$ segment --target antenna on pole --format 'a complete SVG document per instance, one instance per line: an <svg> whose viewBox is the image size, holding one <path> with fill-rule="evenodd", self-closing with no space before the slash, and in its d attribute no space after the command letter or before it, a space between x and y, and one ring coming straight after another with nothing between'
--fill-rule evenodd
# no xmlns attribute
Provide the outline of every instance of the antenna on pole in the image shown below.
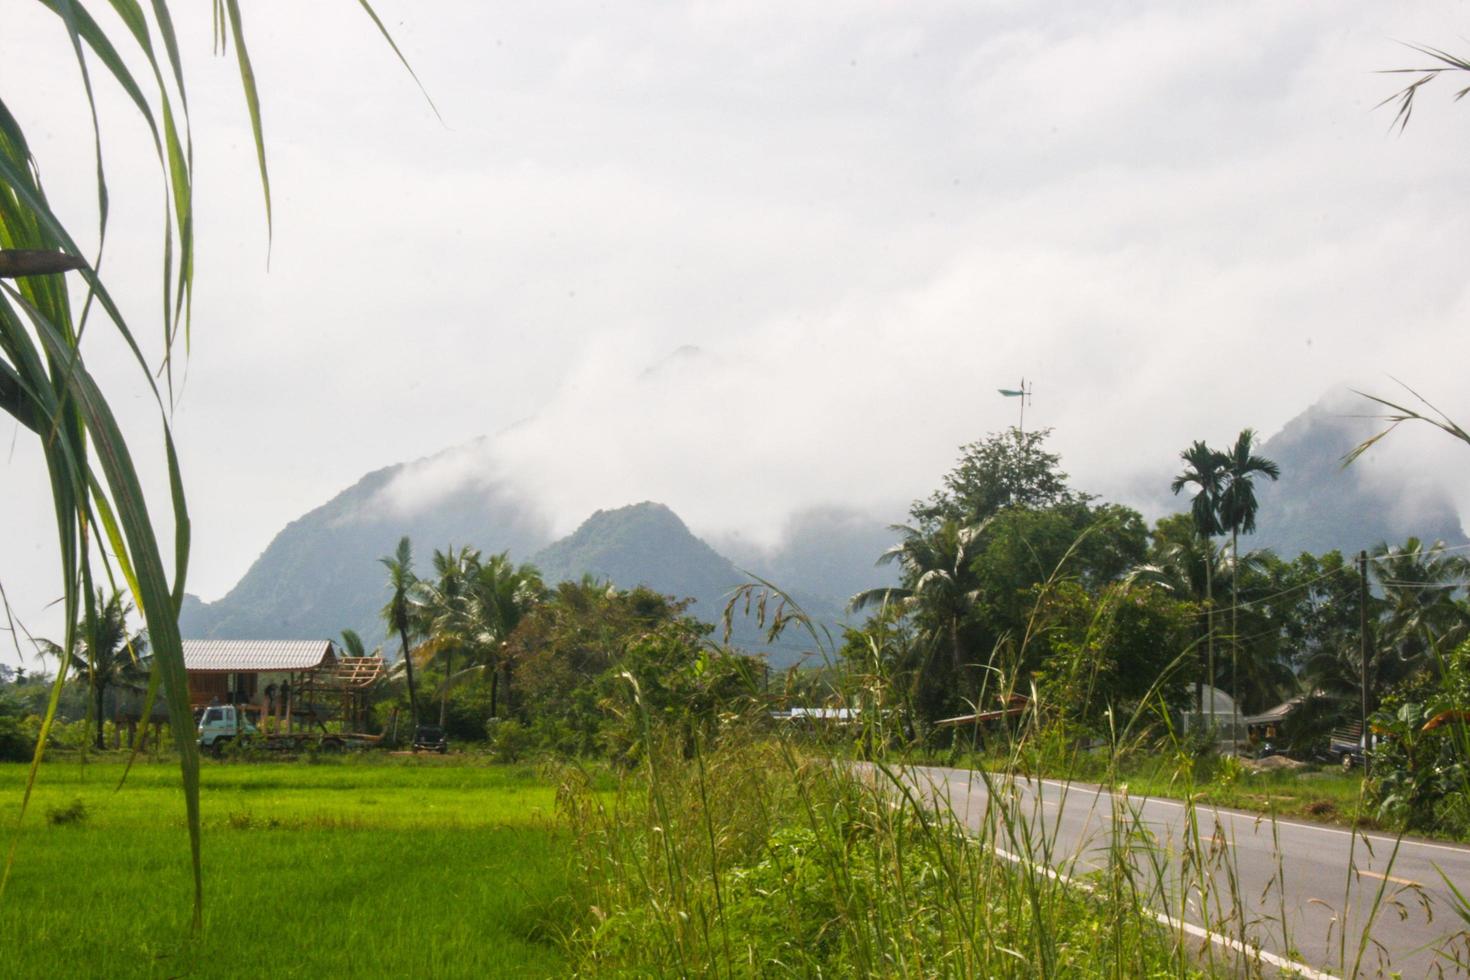
<svg viewBox="0 0 1470 980"><path fill-rule="evenodd" d="M1029 386L1023 377L1018 389L997 389L1003 397L1014 397L1020 399L1018 430L1024 436L1024 413L1027 403L1031 400L1032 386Z"/></svg>

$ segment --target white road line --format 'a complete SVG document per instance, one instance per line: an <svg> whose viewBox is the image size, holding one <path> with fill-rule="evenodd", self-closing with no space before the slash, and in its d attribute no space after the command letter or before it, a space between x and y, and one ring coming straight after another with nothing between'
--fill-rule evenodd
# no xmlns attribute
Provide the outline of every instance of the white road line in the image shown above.
<svg viewBox="0 0 1470 980"><path fill-rule="evenodd" d="M1203 927L1142 905L1142 911L1167 928L1183 933L1244 955L1254 957L1284 971L1291 971L1306 980L1340 980L1337 977L1258 947L1249 946L1236 939L1213 932ZM1039 864L992 844L989 849L998 856L1012 863L1037 870L1056 881L1089 893L1096 891L1090 883L1079 881L1052 868ZM1052 781L1041 780L1071 792L1076 790L1076 786ZM953 801L944 801L950 808L953 813ZM971 793L966 792L967 809ZM931 790L937 788L930 779ZM1106 790L1099 790L1100 797Z"/></svg>
<svg viewBox="0 0 1470 980"><path fill-rule="evenodd" d="M1308 980L1339 980L1334 975L1316 970L1304 964L1256 947L1249 946L1236 939L1216 933L1194 924L1143 906L1142 911L1164 926L1244 955L1257 958L1281 970L1289 970ZM1040 871L1052 879L1091 894L1095 889L1088 883L1079 881L1048 867L1039 867ZM1031 868L1039 868L1035 863L998 847L991 847L992 851L998 856L1012 863Z"/></svg>

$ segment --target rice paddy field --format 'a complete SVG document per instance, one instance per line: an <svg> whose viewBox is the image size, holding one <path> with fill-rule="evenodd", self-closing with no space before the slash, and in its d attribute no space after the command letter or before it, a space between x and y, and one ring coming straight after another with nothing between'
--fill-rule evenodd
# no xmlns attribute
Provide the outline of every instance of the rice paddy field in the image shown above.
<svg viewBox="0 0 1470 980"><path fill-rule="evenodd" d="M555 924L568 914L565 844L553 827L554 787L530 768L482 766L454 760L366 756L313 764L304 761L203 764L205 922L197 939L190 936L192 882L178 769L172 762L141 763L117 792L122 762L58 759L45 764L17 842L11 876L0 910L0 973L7 977L342 976L553 976L568 972ZM0 764L0 798L11 837L28 770L20 764Z"/></svg>

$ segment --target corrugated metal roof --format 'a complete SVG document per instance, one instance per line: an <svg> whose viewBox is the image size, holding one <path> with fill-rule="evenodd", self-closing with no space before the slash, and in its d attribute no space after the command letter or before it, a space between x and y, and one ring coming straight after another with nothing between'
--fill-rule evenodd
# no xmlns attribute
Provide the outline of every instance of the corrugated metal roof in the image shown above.
<svg viewBox="0 0 1470 980"><path fill-rule="evenodd" d="M332 644L325 640L183 640L185 670L203 672L256 672L309 670L332 660Z"/></svg>
<svg viewBox="0 0 1470 980"><path fill-rule="evenodd" d="M1247 724L1267 724L1282 721L1301 705L1306 696L1301 695L1273 707L1262 713L1244 719Z"/></svg>

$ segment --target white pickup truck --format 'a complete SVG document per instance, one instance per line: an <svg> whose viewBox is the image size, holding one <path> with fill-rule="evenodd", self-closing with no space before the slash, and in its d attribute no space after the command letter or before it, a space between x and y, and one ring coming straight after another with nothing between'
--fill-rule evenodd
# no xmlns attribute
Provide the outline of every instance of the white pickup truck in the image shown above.
<svg viewBox="0 0 1470 980"><path fill-rule="evenodd" d="M207 707L201 716L198 727L198 742L200 749L218 755L232 742L278 751L293 751L313 747L323 751L342 751L346 746L344 739L333 734L302 732L263 734L242 709L232 704Z"/></svg>

